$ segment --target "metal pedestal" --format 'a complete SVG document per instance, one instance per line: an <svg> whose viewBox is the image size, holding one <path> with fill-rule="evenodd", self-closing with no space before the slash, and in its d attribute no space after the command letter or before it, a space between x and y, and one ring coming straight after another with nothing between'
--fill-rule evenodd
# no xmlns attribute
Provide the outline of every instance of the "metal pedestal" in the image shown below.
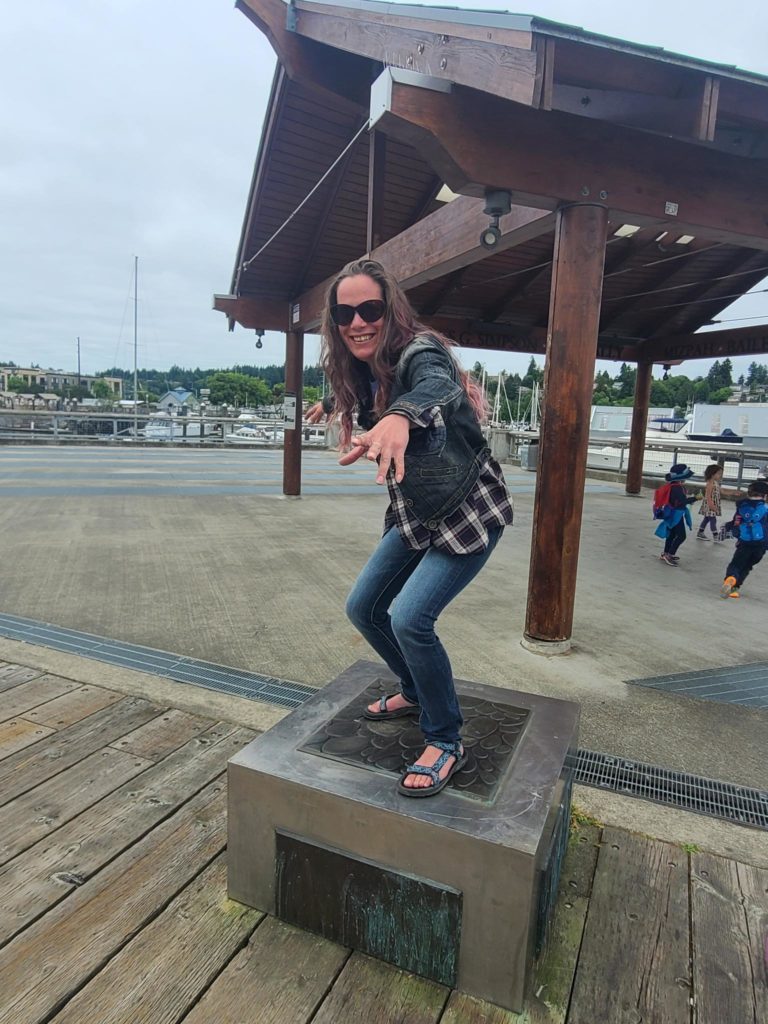
<svg viewBox="0 0 768 1024"><path fill-rule="evenodd" d="M571 784L564 760L577 746L578 706L569 702L457 680L465 721L463 735L469 762L442 793L427 799L409 799L395 792L399 771L424 747L415 717L372 723L360 717L365 705L394 686L384 666L360 661L229 761L229 892L233 898L442 983L519 1012L532 959L542 940L555 895L568 833Z"/></svg>

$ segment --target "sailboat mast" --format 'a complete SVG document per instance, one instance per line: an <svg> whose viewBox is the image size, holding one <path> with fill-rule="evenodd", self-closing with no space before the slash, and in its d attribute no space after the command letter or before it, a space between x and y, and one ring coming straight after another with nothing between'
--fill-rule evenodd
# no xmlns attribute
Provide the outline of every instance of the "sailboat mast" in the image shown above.
<svg viewBox="0 0 768 1024"><path fill-rule="evenodd" d="M136 255L134 258L134 375L133 379L134 405L134 440L138 440L138 386L137 363L137 286L138 264L138 258Z"/></svg>

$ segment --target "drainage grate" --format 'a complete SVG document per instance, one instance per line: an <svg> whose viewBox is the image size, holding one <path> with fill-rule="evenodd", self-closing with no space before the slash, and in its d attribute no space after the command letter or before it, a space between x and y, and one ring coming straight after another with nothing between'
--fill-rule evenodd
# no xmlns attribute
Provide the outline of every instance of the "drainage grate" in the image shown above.
<svg viewBox="0 0 768 1024"><path fill-rule="evenodd" d="M6 614L0 612L0 635L41 646L254 700L291 709L298 707L318 691L314 687L222 666ZM576 783L641 798L768 831L768 793L656 766L581 749L567 761Z"/></svg>
<svg viewBox="0 0 768 1024"><path fill-rule="evenodd" d="M298 683L218 665L145 647L0 613L0 635L45 647L195 685L288 708L297 708L316 692L315 688Z"/></svg>
<svg viewBox="0 0 768 1024"><path fill-rule="evenodd" d="M768 708L768 662L759 662L744 665L639 679L626 680L628 683L694 698L739 704L754 708Z"/></svg>
<svg viewBox="0 0 768 1024"><path fill-rule="evenodd" d="M677 807L690 811L768 830L768 793L636 761L627 760L586 750L579 750L569 762L575 773L575 781L581 784Z"/></svg>

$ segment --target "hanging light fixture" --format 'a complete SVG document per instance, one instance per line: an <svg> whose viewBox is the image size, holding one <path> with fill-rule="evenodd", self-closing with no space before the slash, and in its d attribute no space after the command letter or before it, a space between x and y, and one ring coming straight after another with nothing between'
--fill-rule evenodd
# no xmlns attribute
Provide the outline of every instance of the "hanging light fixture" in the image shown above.
<svg viewBox="0 0 768 1024"><path fill-rule="evenodd" d="M486 190L484 211L491 219L489 226L481 232L480 243L485 248L491 250L497 246L501 238L499 223L502 216L510 212L511 208L511 195L509 191L503 190Z"/></svg>

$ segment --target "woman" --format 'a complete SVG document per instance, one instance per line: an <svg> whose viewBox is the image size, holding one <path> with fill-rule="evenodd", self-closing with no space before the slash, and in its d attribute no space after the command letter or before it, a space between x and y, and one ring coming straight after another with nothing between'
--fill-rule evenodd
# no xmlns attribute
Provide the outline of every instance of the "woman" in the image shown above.
<svg viewBox="0 0 768 1024"><path fill-rule="evenodd" d="M499 466L491 457L479 425L484 403L478 387L456 362L446 340L420 324L397 281L377 261L359 260L344 267L329 290L323 319L321 361L333 390L332 413L340 422L341 465L349 465L363 456L377 464L376 483L388 485L390 500L381 541L357 580L347 602L347 616L400 680L401 690L366 708L365 717L377 721L418 714L426 745L423 755L403 773L397 791L408 797L429 797L439 792L467 760L460 733L463 721L449 660L434 628L439 613L481 570L512 517L512 504ZM309 411L313 421L332 410L330 402ZM354 432L353 415L356 410L361 430Z"/></svg>

